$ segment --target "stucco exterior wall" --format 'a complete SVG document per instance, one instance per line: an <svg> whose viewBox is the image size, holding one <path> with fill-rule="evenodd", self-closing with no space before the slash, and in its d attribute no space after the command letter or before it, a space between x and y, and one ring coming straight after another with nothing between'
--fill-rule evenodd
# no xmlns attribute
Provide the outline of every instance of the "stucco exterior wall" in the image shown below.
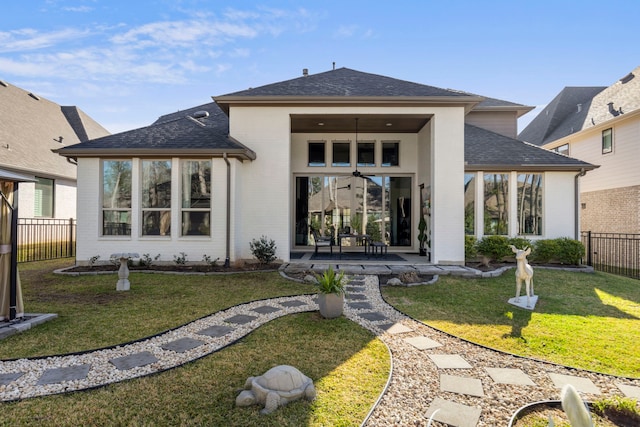
<svg viewBox="0 0 640 427"><path fill-rule="evenodd" d="M485 129L508 137L515 138L517 137L517 116L516 112L512 111L490 112L488 111L470 111L465 117L465 122L471 125Z"/></svg>
<svg viewBox="0 0 640 427"><path fill-rule="evenodd" d="M587 192L581 194L581 230L586 231L616 233L631 233L636 234L640 233L640 217L639 213L640 201L640 186L632 186L607 190Z"/></svg>

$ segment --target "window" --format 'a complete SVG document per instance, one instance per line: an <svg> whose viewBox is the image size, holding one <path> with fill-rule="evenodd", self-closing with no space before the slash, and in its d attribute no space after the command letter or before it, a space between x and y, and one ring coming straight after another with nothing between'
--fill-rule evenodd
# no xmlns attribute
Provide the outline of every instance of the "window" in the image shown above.
<svg viewBox="0 0 640 427"><path fill-rule="evenodd" d="M603 154L610 153L612 152L613 142L612 138L613 136L612 132L612 128L608 128L610 129L603 130L602 133L602 152Z"/></svg>
<svg viewBox="0 0 640 427"><path fill-rule="evenodd" d="M326 166L325 157L325 141L319 142L308 142L308 166Z"/></svg>
<svg viewBox="0 0 640 427"><path fill-rule="evenodd" d="M561 154L569 156L569 144L564 144L552 150L554 151Z"/></svg>
<svg viewBox="0 0 640 427"><path fill-rule="evenodd" d="M332 166L351 166L350 157L350 142L335 142L334 140L333 144L333 155Z"/></svg>
<svg viewBox="0 0 640 427"><path fill-rule="evenodd" d="M542 235L542 199L543 193L542 178L542 174L518 174L517 180L518 190L518 234L523 235Z"/></svg>
<svg viewBox="0 0 640 427"><path fill-rule="evenodd" d="M182 160L182 235L197 235L210 236L211 183L211 161Z"/></svg>
<svg viewBox="0 0 640 427"><path fill-rule="evenodd" d="M465 206L464 210L465 218L465 234L471 235L475 235L475 187L476 175L472 173L464 175L464 202Z"/></svg>
<svg viewBox="0 0 640 427"><path fill-rule="evenodd" d="M54 181L51 179L36 177L34 203L34 217L54 217Z"/></svg>
<svg viewBox="0 0 640 427"><path fill-rule="evenodd" d="M106 160L102 162L102 235L106 236L113 235L131 235L131 180L132 162L129 160Z"/></svg>
<svg viewBox="0 0 640 427"><path fill-rule="evenodd" d="M496 174L484 173L484 235L508 235L508 214L509 210L508 205L509 196L508 191L508 179L509 175L505 173L501 174Z"/></svg>
<svg viewBox="0 0 640 427"><path fill-rule="evenodd" d="M382 166L388 167L391 166L399 166L399 142L386 142L382 141Z"/></svg>
<svg viewBox="0 0 640 427"><path fill-rule="evenodd" d="M357 145L357 165L362 167L367 166L375 166L375 142L359 142Z"/></svg>
<svg viewBox="0 0 640 427"><path fill-rule="evenodd" d="M161 236L170 235L171 217L171 160L142 160L142 195L141 199L142 211L142 236L159 235Z"/></svg>

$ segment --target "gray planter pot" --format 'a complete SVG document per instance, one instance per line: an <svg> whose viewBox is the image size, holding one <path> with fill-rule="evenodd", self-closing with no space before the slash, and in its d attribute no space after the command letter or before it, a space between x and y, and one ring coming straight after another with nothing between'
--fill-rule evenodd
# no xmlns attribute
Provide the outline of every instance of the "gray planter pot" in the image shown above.
<svg viewBox="0 0 640 427"><path fill-rule="evenodd" d="M343 311L344 301L344 294L318 294L318 301L320 313L323 317L329 319L336 318L342 315Z"/></svg>

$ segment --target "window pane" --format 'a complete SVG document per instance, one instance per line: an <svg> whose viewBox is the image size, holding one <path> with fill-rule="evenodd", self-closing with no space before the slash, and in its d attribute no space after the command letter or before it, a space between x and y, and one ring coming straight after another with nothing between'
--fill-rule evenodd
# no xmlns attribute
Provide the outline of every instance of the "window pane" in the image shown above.
<svg viewBox="0 0 640 427"><path fill-rule="evenodd" d="M308 166L326 166L325 157L325 142L320 142L318 143L309 143L308 147L309 149Z"/></svg>
<svg viewBox="0 0 640 427"><path fill-rule="evenodd" d="M103 235L131 235L131 215L130 211L125 211L105 210L103 213Z"/></svg>
<svg viewBox="0 0 640 427"><path fill-rule="evenodd" d="M332 166L350 166L350 143L335 142L333 145L333 161Z"/></svg>
<svg viewBox="0 0 640 427"><path fill-rule="evenodd" d="M103 161L103 208L131 208L131 175L132 161Z"/></svg>
<svg viewBox="0 0 640 427"><path fill-rule="evenodd" d="M612 150L612 129L610 128L605 130L602 133L602 152L605 153L610 153Z"/></svg>
<svg viewBox="0 0 640 427"><path fill-rule="evenodd" d="M465 214L465 233L469 235L475 235L475 178L476 174L465 174L464 181L464 192Z"/></svg>
<svg viewBox="0 0 640 427"><path fill-rule="evenodd" d="M142 208L169 208L171 205L171 160L163 161L142 161Z"/></svg>
<svg viewBox="0 0 640 427"><path fill-rule="evenodd" d="M34 212L35 217L53 217L53 205L54 185L54 181L50 179L36 177L35 189Z"/></svg>
<svg viewBox="0 0 640 427"><path fill-rule="evenodd" d="M171 215L170 211L143 211L143 226L142 235L159 235L161 236L170 235Z"/></svg>
<svg viewBox="0 0 640 427"><path fill-rule="evenodd" d="M508 231L508 174L484 174L484 235L507 235Z"/></svg>
<svg viewBox="0 0 640 427"><path fill-rule="evenodd" d="M556 148L553 150L561 154L569 156L569 144L564 144L560 146Z"/></svg>
<svg viewBox="0 0 640 427"><path fill-rule="evenodd" d="M533 235L542 235L542 174L518 174L518 219L519 229L518 233L522 235L526 234Z"/></svg>
<svg viewBox="0 0 640 427"><path fill-rule="evenodd" d="M390 143L388 142L383 142L382 147L382 166L399 166L399 143L395 142Z"/></svg>
<svg viewBox="0 0 640 427"><path fill-rule="evenodd" d="M357 143L357 166L375 166L375 154L374 156L375 148L375 143Z"/></svg>
<svg viewBox="0 0 640 427"><path fill-rule="evenodd" d="M182 208L210 208L211 190L211 161L185 161L182 161Z"/></svg>
<svg viewBox="0 0 640 427"><path fill-rule="evenodd" d="M207 211L182 211L182 235L210 235L210 213Z"/></svg>

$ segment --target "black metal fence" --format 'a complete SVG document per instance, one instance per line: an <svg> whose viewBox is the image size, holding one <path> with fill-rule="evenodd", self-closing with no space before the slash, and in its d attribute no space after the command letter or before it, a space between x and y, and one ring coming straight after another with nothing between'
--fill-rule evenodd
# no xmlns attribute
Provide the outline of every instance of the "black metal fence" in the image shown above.
<svg viewBox="0 0 640 427"><path fill-rule="evenodd" d="M624 276L640 279L640 234L606 233L597 233L589 231L585 231L581 233L581 240L585 247L586 251L586 263L597 270Z"/></svg>
<svg viewBox="0 0 640 427"><path fill-rule="evenodd" d="M76 250L76 220L72 218L68 219L21 218L18 218L18 262L37 261L69 257L74 257Z"/></svg>

